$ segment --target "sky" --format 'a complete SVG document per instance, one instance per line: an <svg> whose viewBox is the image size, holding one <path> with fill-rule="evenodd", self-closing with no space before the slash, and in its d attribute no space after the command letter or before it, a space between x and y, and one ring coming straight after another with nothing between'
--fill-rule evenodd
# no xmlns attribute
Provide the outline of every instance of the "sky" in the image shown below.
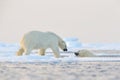
<svg viewBox="0 0 120 80"><path fill-rule="evenodd" d="M75 37L79 38L79 41L85 43L97 42L102 43L116 43L120 42L120 1L118 0L0 0L0 42L19 42L22 36L26 33L33 30L43 31L51 31L57 34L63 38L70 37Z"/></svg>

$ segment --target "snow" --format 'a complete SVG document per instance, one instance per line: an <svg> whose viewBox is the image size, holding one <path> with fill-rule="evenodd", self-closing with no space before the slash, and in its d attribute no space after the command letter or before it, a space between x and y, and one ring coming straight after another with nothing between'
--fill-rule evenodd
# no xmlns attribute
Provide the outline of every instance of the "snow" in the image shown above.
<svg viewBox="0 0 120 80"><path fill-rule="evenodd" d="M19 43L8 43L0 42L0 62L8 61L9 62L66 62L81 61L93 61L91 62L95 61L93 62L97 61L104 62L110 61L115 62L113 61L118 62L120 61L120 54L111 54L101 53L96 55L98 55L105 56L103 55L111 56L109 57L88 57L80 58L75 56L74 53L76 51L80 49L86 49L101 50L120 50L120 43L108 43L110 44L106 43L81 43L78 38L72 37L70 38L65 38L64 40L66 41L68 48L69 51L67 52L60 52L60 55L63 57L59 58L54 58L53 54L52 54L51 50L47 50L46 55L44 56L38 56L40 55L36 54L36 51L33 51L30 55L16 56L16 52L19 48ZM115 57L111 57L112 56L117 56Z"/></svg>
<svg viewBox="0 0 120 80"><path fill-rule="evenodd" d="M83 48L89 49L93 49L106 50L120 50L120 43L84 43L82 47Z"/></svg>

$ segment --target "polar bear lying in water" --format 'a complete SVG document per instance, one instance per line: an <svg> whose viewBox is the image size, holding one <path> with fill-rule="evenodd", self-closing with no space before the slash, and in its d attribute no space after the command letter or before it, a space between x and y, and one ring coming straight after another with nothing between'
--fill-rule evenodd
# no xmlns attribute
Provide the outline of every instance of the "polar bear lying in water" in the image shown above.
<svg viewBox="0 0 120 80"><path fill-rule="evenodd" d="M90 51L85 49L81 50L80 50L74 53L76 56L81 57L95 57L97 56Z"/></svg>
<svg viewBox="0 0 120 80"><path fill-rule="evenodd" d="M63 51L67 51L67 47L65 42L60 37L54 33L50 32L44 32L36 31L33 31L29 32L25 34L20 42L20 48L18 52L17 53L18 57L19 56L23 55L23 53L26 55L30 54L30 52L34 49L40 49L39 55L40 54L41 55L45 55L45 51L47 48L51 48L53 52L55 57L58 58L60 57L59 50L59 46Z"/></svg>

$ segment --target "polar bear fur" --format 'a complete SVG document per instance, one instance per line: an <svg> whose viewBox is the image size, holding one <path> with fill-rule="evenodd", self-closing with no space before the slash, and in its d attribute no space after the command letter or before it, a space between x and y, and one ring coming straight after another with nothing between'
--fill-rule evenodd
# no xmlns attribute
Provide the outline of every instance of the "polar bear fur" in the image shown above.
<svg viewBox="0 0 120 80"><path fill-rule="evenodd" d="M34 49L40 49L39 54L41 55L45 55L45 51L47 48L51 48L53 52L55 57L58 58L60 57L59 50L59 46L63 51L67 51L67 47L66 44L59 36L54 33L50 32L44 32L36 31L33 31L29 32L25 34L20 42L20 48L18 52L17 53L18 56L23 55L23 53L26 55L30 54L30 52Z"/></svg>
<svg viewBox="0 0 120 80"><path fill-rule="evenodd" d="M95 57L97 56L90 51L85 49L81 50L80 50L74 53L76 56L81 57Z"/></svg>

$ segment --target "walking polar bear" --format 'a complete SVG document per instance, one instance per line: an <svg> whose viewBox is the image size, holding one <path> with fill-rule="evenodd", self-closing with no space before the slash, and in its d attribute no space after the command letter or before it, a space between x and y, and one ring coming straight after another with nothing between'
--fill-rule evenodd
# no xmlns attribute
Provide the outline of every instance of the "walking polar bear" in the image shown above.
<svg viewBox="0 0 120 80"><path fill-rule="evenodd" d="M30 32L29 32L25 34L20 42L20 48L18 52L17 53L18 57L19 56L23 55L24 52L25 55L29 55L32 50L35 49L40 49L39 54L41 55L45 55L45 51L47 48L51 48L53 52L55 57L58 58L60 57L59 50L59 46L63 51L67 51L67 47L65 42L57 35L55 33L49 32L44 32L36 31L32 31Z"/></svg>
<svg viewBox="0 0 120 80"><path fill-rule="evenodd" d="M74 53L76 56L81 57L95 57L97 56L90 51L85 49L81 49L83 50L80 50Z"/></svg>

